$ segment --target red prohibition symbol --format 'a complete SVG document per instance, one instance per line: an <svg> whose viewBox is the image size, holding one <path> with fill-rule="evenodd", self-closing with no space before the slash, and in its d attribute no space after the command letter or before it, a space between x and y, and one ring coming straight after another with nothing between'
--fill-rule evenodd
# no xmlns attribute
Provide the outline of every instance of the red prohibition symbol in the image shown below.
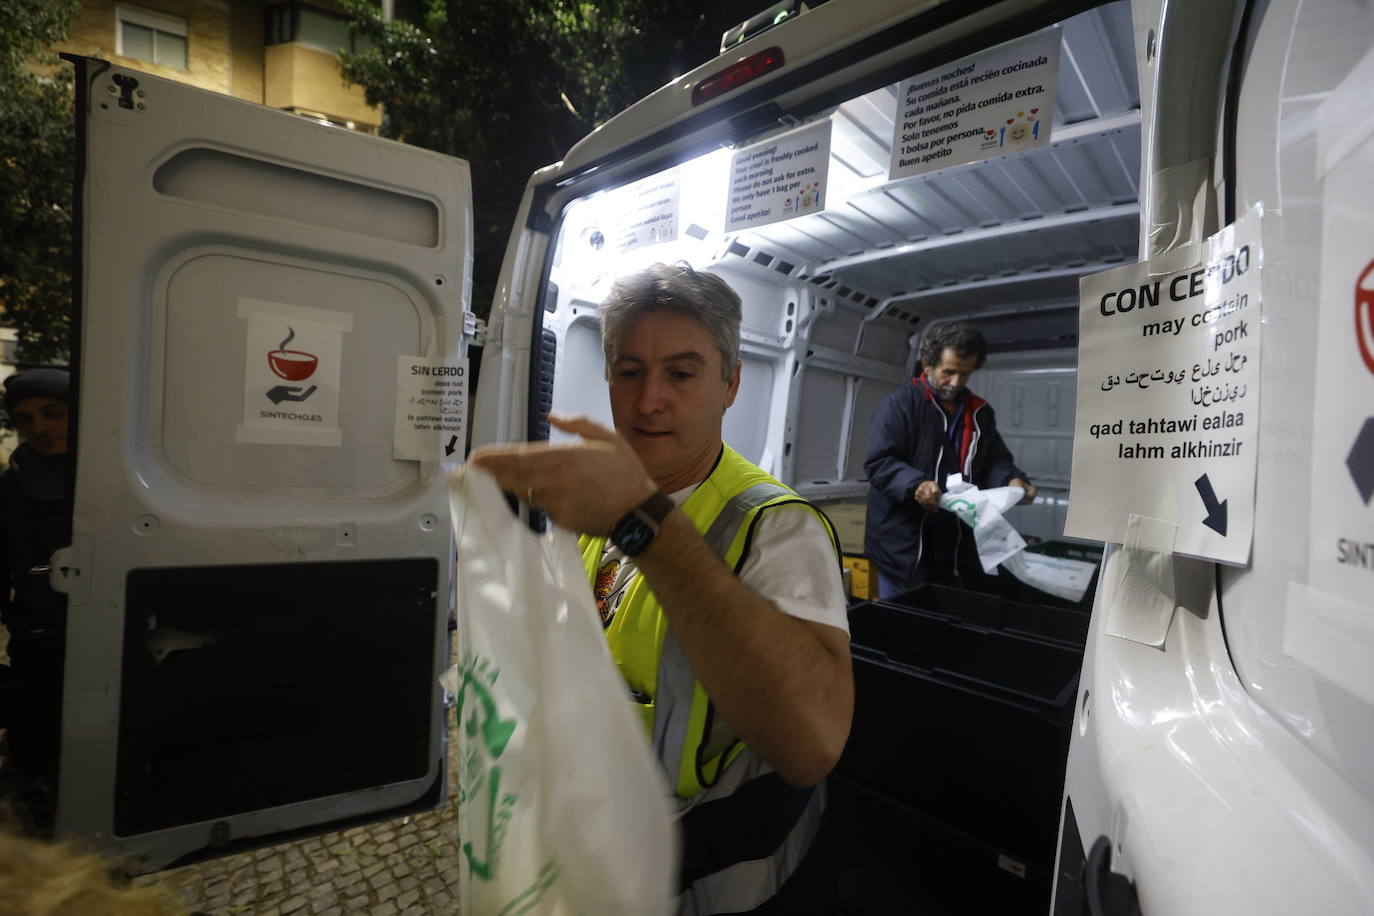
<svg viewBox="0 0 1374 916"><path fill-rule="evenodd" d="M1355 298L1355 312L1356 338L1360 353L1367 368L1374 374L1374 261L1370 261L1356 283Z"/></svg>

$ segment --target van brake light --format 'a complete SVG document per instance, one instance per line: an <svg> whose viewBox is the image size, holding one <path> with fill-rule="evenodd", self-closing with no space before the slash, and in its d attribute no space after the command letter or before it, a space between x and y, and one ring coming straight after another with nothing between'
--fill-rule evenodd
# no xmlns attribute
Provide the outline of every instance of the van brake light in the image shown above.
<svg viewBox="0 0 1374 916"><path fill-rule="evenodd" d="M713 75L702 80L692 90L692 105L695 106L713 100L746 83L782 67L785 63L782 48L772 47L748 57Z"/></svg>

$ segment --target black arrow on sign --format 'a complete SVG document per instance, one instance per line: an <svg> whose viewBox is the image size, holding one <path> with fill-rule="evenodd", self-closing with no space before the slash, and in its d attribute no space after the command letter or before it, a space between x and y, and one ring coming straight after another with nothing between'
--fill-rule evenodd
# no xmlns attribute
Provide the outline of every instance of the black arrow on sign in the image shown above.
<svg viewBox="0 0 1374 916"><path fill-rule="evenodd" d="M445 446L445 452L446 456L451 456L456 449L457 435L452 435L449 441Z"/></svg>
<svg viewBox="0 0 1374 916"><path fill-rule="evenodd" d="M308 389L286 386L277 386L269 390L265 395L275 404L279 404L283 401L289 401L298 402L303 401L309 397L317 390L317 386L312 385Z"/></svg>
<svg viewBox="0 0 1374 916"><path fill-rule="evenodd" d="M1203 524L1225 537L1227 533L1227 500L1218 501L1208 475L1204 474L1195 481L1195 485L1208 512L1208 516L1203 520Z"/></svg>

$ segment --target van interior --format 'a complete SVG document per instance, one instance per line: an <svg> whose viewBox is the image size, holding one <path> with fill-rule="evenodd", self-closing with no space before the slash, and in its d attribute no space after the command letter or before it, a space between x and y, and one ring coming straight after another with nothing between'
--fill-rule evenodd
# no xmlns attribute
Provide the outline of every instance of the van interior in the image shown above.
<svg viewBox="0 0 1374 916"><path fill-rule="evenodd" d="M543 371L552 381L548 407L611 423L596 309L616 277L656 262L685 262L725 277L743 300L742 378L737 401L725 414L724 435L728 444L823 508L838 525L845 553L862 558L869 426L877 403L920 373L918 347L925 329L952 318L974 321L987 336L990 356L969 387L993 405L1002 437L1040 492L1034 504L1012 508L1007 516L1034 549L1097 563L1101 548L1063 538L1073 439L1079 277L1137 259L1141 116L1128 3L1116 1L1059 22L1062 44L1051 143L1041 148L889 181L899 83L863 90L815 118L832 126L825 210L736 233L723 233L731 150L723 147L568 204L554 238L542 303ZM852 913L891 913L918 899L933 912L1042 912L1049 906L1065 759L1092 594L1070 603L1001 575L964 570L960 588L926 587L889 603L867 602L877 572L850 558L857 711L849 746L831 785L843 903ZM677 238L621 252L615 228L640 186L679 188ZM784 125L749 140L759 144L795 128Z"/></svg>

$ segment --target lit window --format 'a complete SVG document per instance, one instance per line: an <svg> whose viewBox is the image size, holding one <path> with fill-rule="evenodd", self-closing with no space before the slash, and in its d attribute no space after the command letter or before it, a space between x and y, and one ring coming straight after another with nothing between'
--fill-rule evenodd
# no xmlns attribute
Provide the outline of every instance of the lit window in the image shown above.
<svg viewBox="0 0 1374 916"><path fill-rule="evenodd" d="M117 8L116 53L128 57L135 58L182 70L187 70L187 28L185 19L121 4Z"/></svg>

